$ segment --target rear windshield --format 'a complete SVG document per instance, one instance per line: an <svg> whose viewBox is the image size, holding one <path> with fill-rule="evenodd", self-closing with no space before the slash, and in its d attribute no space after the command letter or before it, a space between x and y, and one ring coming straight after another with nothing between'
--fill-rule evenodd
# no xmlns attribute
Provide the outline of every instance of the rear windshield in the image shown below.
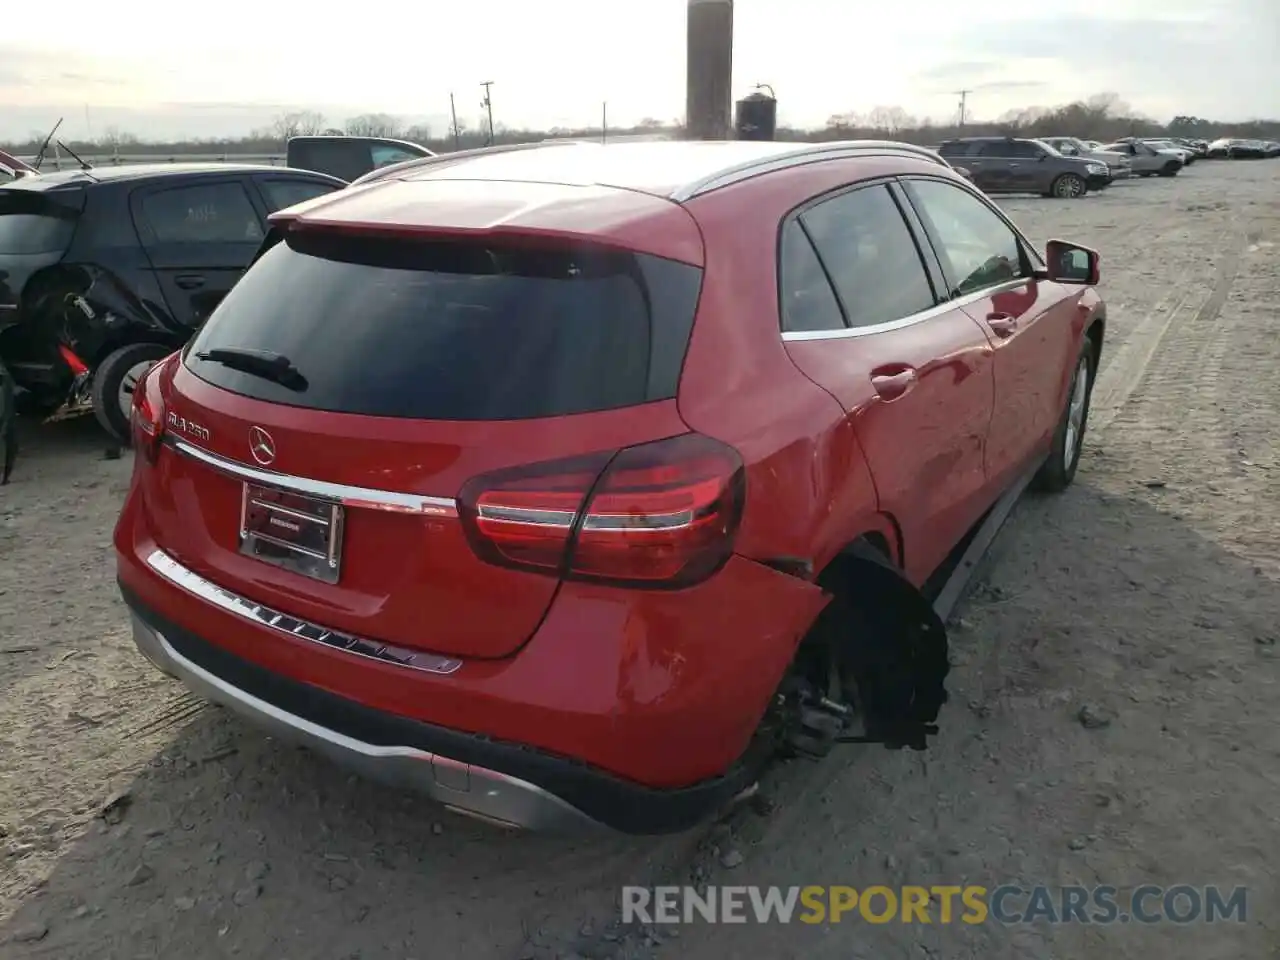
<svg viewBox="0 0 1280 960"><path fill-rule="evenodd" d="M74 221L66 218L28 214L0 214L0 255L29 255L62 252L69 246L74 230Z"/></svg>
<svg viewBox="0 0 1280 960"><path fill-rule="evenodd" d="M258 399L321 410L379 416L445 420L508 420L600 411L674 397L696 307L701 278L699 268L650 256L588 247L553 249L524 245L371 239L291 234L263 254L216 309L186 352L186 364L197 376L220 387ZM219 349L252 350L287 358L297 375L287 385L198 355Z"/></svg>

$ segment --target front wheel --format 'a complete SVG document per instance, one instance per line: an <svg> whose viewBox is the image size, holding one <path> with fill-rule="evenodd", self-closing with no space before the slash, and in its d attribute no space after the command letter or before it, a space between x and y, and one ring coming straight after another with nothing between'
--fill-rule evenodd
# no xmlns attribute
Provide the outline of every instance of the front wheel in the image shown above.
<svg viewBox="0 0 1280 960"><path fill-rule="evenodd" d="M1066 199L1075 199L1083 196L1087 191L1087 183L1083 178L1075 174L1063 174L1056 179L1052 186L1052 192L1055 197Z"/></svg>
<svg viewBox="0 0 1280 960"><path fill-rule="evenodd" d="M1080 460L1087 423L1094 375L1092 341L1086 338L1074 368L1067 403L1055 434L1049 456L1034 478L1035 488L1047 492L1059 492L1066 489L1073 481Z"/></svg>
<svg viewBox="0 0 1280 960"><path fill-rule="evenodd" d="M130 441L130 417L134 388L141 377L157 362L173 351L169 348L153 343L139 343L122 347L108 355L98 366L93 375L91 396L93 410L98 421L111 436L126 447Z"/></svg>
<svg viewBox="0 0 1280 960"><path fill-rule="evenodd" d="M1177 175L1180 169L1180 165L1170 162L1163 167L1159 175L1165 177L1172 177Z"/></svg>

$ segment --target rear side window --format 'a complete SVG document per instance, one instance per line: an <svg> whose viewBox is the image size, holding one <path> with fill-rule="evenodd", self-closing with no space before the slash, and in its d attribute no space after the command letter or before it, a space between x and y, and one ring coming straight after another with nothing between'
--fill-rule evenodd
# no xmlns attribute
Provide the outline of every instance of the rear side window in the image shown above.
<svg viewBox="0 0 1280 960"><path fill-rule="evenodd" d="M70 244L75 226L73 219L30 214L0 214L0 255L31 255L64 252Z"/></svg>
<svg viewBox="0 0 1280 960"><path fill-rule="evenodd" d="M157 243L239 243L260 241L263 237L263 231L257 214L243 185L238 182L209 183L167 189L146 195L141 202L142 214Z"/></svg>
<svg viewBox="0 0 1280 960"><path fill-rule="evenodd" d="M846 325L830 282L809 238L797 219L790 219L784 227L781 236L780 265L780 309L783 332L804 332L838 330L845 329Z"/></svg>
<svg viewBox="0 0 1280 960"><path fill-rule="evenodd" d="M258 181L261 187L269 208L273 212L290 207L296 204L333 192L337 186L312 180L288 179L273 178Z"/></svg>
<svg viewBox="0 0 1280 960"><path fill-rule="evenodd" d="M335 139L306 141L290 144L288 151L289 166L328 174L350 182L373 168L369 147L364 142Z"/></svg>
<svg viewBox="0 0 1280 960"><path fill-rule="evenodd" d="M423 154L409 152L399 148L387 145L371 145L370 150L371 165L376 169L420 158Z"/></svg>
<svg viewBox="0 0 1280 960"><path fill-rule="evenodd" d="M227 390L268 401L335 412L435 420L508 420L602 411L674 397L699 295L701 271L695 267L646 255L584 247L550 249L526 245L354 238L313 234L288 236L264 252L214 312L186 352L186 364L198 376ZM263 351L287 358L298 375L290 387L198 356L216 348Z"/></svg>
<svg viewBox="0 0 1280 960"><path fill-rule="evenodd" d="M800 216L834 287L852 327L870 326L898 320L933 307L937 303L922 258L902 214L887 187L880 184L851 191L815 205Z"/></svg>

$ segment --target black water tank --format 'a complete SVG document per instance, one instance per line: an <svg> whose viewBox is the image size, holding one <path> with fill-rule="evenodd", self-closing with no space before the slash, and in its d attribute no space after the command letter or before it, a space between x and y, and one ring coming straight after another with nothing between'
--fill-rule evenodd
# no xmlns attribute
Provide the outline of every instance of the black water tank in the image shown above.
<svg viewBox="0 0 1280 960"><path fill-rule="evenodd" d="M735 129L738 140L769 141L774 140L776 130L777 102L775 98L761 92L756 91L740 100L735 104Z"/></svg>

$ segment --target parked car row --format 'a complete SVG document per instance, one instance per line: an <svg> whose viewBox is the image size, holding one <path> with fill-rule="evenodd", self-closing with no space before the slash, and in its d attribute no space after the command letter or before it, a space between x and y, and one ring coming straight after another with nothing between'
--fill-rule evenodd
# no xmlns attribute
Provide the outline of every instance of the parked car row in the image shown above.
<svg viewBox="0 0 1280 960"><path fill-rule="evenodd" d="M1056 137L1044 139L990 136L950 139L937 146L936 151L953 166L964 168L978 187L988 193L1036 193L1048 197L1075 199L1106 188L1114 181L1144 169L1146 148L1125 146L1099 147L1073 137ZM1169 175L1176 174L1184 164L1178 155L1167 158Z"/></svg>
<svg viewBox="0 0 1280 960"><path fill-rule="evenodd" d="M1212 159L1272 159L1280 157L1280 142L1249 139L1224 138L1211 142L1207 148L1207 156Z"/></svg>

